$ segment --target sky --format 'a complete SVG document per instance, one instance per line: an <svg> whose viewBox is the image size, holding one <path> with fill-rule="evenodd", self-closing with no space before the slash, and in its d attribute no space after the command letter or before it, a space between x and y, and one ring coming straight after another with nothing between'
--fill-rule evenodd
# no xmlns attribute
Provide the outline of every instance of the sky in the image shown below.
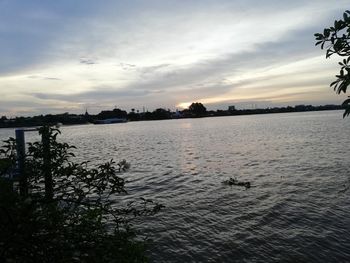
<svg viewBox="0 0 350 263"><path fill-rule="evenodd" d="M269 107L303 104L340 104L345 97L337 94L329 87L339 70L336 58L326 60L324 51L315 46L314 33L323 31L325 27L331 26L335 19L340 19L343 13L349 6L348 0L296 0L292 1L278 0L133 0L116 1L68 0L52 1L30 0L0 0L0 115L13 116L27 116L52 113L84 113L86 108L91 114L116 107L129 111L133 108L152 110L160 107L172 110L186 108L192 102L201 102L209 109L224 109L233 104L238 108Z"/></svg>

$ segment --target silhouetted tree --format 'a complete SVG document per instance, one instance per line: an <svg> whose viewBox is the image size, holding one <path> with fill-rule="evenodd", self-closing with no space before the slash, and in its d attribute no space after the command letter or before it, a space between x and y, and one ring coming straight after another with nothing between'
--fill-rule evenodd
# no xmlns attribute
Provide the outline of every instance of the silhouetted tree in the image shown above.
<svg viewBox="0 0 350 263"><path fill-rule="evenodd" d="M133 121L141 120L140 119L140 117L138 113L135 113L135 111L132 111L128 113L128 120Z"/></svg>
<svg viewBox="0 0 350 263"><path fill-rule="evenodd" d="M152 116L153 114L153 119L159 120L164 119L168 119L172 116L171 115L170 111L164 110L166 109L159 108L154 111L153 110Z"/></svg>
<svg viewBox="0 0 350 263"><path fill-rule="evenodd" d="M153 116L153 114L151 112L147 111L144 113L142 113L142 119L145 120L152 120Z"/></svg>
<svg viewBox="0 0 350 263"><path fill-rule="evenodd" d="M116 108L111 111L101 111L97 116L98 119L102 119L117 118L127 118L127 112L123 110Z"/></svg>
<svg viewBox="0 0 350 263"><path fill-rule="evenodd" d="M330 57L334 54L344 57L343 61L339 62L341 69L339 75L336 75L336 80L330 84L338 94L342 93L346 93L347 89L350 84L350 74L349 76L350 68L350 11L347 10L343 15L343 19L333 21L335 25L324 29L323 33L315 33L316 41L317 41L315 45L321 45L321 49L326 49L326 58ZM344 117L350 114L350 97L342 103L345 108Z"/></svg>
<svg viewBox="0 0 350 263"><path fill-rule="evenodd" d="M192 103L189 107L189 111L193 114L198 117L200 116L204 116L207 110L206 109L202 103L198 102L196 102Z"/></svg>

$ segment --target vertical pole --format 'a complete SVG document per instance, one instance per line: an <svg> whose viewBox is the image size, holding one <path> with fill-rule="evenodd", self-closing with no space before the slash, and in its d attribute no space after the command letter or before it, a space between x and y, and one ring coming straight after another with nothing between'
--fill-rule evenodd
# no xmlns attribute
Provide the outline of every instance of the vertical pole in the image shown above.
<svg viewBox="0 0 350 263"><path fill-rule="evenodd" d="M19 182L20 196L24 197L28 195L28 186L27 177L25 171L25 141L24 130L22 129L16 129L15 131L16 141L17 161L18 164Z"/></svg>
<svg viewBox="0 0 350 263"><path fill-rule="evenodd" d="M47 127L43 127L42 137L43 151L43 171L45 183L45 197L47 201L48 201L52 200L53 196L53 183L51 167L51 161L50 140L50 129L47 125Z"/></svg>

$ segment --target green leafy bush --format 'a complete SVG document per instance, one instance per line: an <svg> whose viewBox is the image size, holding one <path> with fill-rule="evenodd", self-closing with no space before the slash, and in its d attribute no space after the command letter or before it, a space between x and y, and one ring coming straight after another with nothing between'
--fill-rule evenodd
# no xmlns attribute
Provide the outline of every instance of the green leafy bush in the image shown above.
<svg viewBox="0 0 350 263"><path fill-rule="evenodd" d="M336 80L330 84L338 94L342 93L346 93L347 89L350 84L350 74L349 76L350 68L350 11L345 11L342 19L334 21L334 25L328 28L325 28L322 33L315 33L316 42L315 46L320 45L322 49L326 49L326 58L328 58L335 54L345 58L338 64L341 66L340 73L336 76ZM343 117L350 115L350 97L343 102L345 110Z"/></svg>
<svg viewBox="0 0 350 263"><path fill-rule="evenodd" d="M1 169L0 194L0 262L145 262L145 243L139 240L131 224L131 219L136 216L153 215L164 206L142 198L139 202L123 204L117 197L126 194L125 181L119 174L129 166L125 161L116 164L113 160L89 169L89 162L77 163L70 161L74 155L72 151L75 147L57 141L59 130L45 127L38 129L42 137L42 142L29 143L25 163L24 175L20 178L24 178L25 192L6 178L10 165L16 161L14 139L8 140L0 152L6 165Z"/></svg>

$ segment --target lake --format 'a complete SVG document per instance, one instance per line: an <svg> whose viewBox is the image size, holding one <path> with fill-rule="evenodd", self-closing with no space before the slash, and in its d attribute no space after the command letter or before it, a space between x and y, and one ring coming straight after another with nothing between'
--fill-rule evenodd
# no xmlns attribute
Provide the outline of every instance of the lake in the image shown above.
<svg viewBox="0 0 350 263"><path fill-rule="evenodd" d="M140 122L107 125L89 125L62 127L62 140L78 147L78 158L98 163L111 159L120 160L125 159L131 163L131 170L122 175L127 179L128 198L142 197L154 199L164 204L166 208L156 216L148 218L138 228L151 240L149 255L154 262L326 262L348 262L350 258L350 190L346 190L350 183L349 147L350 143L350 118L342 119L342 111L292 113ZM221 183L231 177L251 182L251 189ZM0 134L1 139L14 135L13 129L1 129ZM30 141L38 136L28 132L27 137Z"/></svg>

